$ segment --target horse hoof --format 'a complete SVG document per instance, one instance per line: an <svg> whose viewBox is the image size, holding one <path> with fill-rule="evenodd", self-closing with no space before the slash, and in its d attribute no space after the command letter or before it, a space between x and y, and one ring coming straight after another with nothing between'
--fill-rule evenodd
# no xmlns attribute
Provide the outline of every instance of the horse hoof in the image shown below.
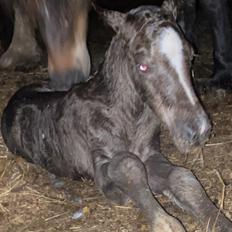
<svg viewBox="0 0 232 232"><path fill-rule="evenodd" d="M50 84L51 89L55 91L66 91L70 89L73 85L85 82L90 78L88 77L87 77L79 70L70 70L60 73L51 73L50 76L51 81Z"/></svg>
<svg viewBox="0 0 232 232"><path fill-rule="evenodd" d="M195 80L196 87L197 91L201 92L205 92L215 90L221 89L226 91L228 92L232 92L232 70L230 74L229 71L220 71L216 73L215 73L212 78L208 79L209 78L202 78Z"/></svg>
<svg viewBox="0 0 232 232"><path fill-rule="evenodd" d="M10 50L8 50L1 56L0 61L0 67L1 69L12 70L26 70L31 69L38 65L40 63L41 59L41 52L39 51L35 52L35 54L24 54Z"/></svg>

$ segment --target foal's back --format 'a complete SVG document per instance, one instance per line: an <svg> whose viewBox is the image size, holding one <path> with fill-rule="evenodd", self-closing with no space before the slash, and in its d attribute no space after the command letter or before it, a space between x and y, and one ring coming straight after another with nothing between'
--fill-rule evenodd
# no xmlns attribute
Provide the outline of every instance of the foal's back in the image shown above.
<svg viewBox="0 0 232 232"><path fill-rule="evenodd" d="M19 90L10 100L3 113L1 122L2 128L2 135L6 144L11 152L15 154L19 154L31 162L39 164L57 175L77 177L81 173L86 171L90 166L88 158L84 153L83 147L89 147L84 143L85 139L82 133L86 125L82 119L88 116L88 107L83 105L90 100L83 100L87 97L88 93L83 94L84 90L77 94L79 86L75 86L72 91L66 92L51 92L47 85L44 85L30 85ZM77 133L77 126L80 130L80 133ZM79 162L80 166L73 167ZM77 156L82 152L83 156ZM91 168L89 173L86 174L91 175Z"/></svg>

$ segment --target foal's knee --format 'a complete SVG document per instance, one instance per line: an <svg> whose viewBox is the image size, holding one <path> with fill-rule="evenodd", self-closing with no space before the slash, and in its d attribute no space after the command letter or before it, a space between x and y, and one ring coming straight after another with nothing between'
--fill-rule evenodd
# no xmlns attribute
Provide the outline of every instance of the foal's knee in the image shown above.
<svg viewBox="0 0 232 232"><path fill-rule="evenodd" d="M175 167L169 176L168 179L168 187L174 195L179 195L180 192L182 196L183 194L187 200L188 197L190 199L193 194L194 196L194 193L198 192L199 187L199 183L196 178L191 171L185 168L181 167Z"/></svg>
<svg viewBox="0 0 232 232"><path fill-rule="evenodd" d="M198 181L192 172L192 171L182 167L175 167L169 176L168 179L168 183L170 183L173 189L174 188L182 189L186 191L196 190L195 188L200 185Z"/></svg>
<svg viewBox="0 0 232 232"><path fill-rule="evenodd" d="M167 187L165 191L164 189L164 194L166 195L181 208L188 211L192 211L192 208L196 208L199 209L200 205L198 201L200 199L205 198L205 193L199 182L191 171L185 168L180 167L176 167L171 173L168 178Z"/></svg>
<svg viewBox="0 0 232 232"><path fill-rule="evenodd" d="M117 154L116 154L114 158L113 158L108 171L109 177L115 181L119 183L117 184L135 185L146 182L146 172L143 164L139 158L135 155L131 153L127 152L121 152Z"/></svg>

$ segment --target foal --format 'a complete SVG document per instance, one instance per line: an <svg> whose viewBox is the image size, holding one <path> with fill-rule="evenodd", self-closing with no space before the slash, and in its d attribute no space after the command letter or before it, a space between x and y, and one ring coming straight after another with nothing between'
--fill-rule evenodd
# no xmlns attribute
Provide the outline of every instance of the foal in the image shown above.
<svg viewBox="0 0 232 232"><path fill-rule="evenodd" d="M178 232L185 231L180 222L166 213L153 196L153 192L165 194L180 207L197 218L205 229L220 231L232 231L232 223L214 206L197 180L192 173L184 168L172 165L160 151L159 139L160 123L166 124L175 143L179 150L186 152L204 144L210 131L210 123L192 88L189 71L192 55L192 49L184 38L175 21L176 17L176 9L165 0L161 8L150 6L136 8L125 14L109 11L102 11L101 13L109 25L114 29L116 33L106 54L104 63L96 76L87 83L77 85L67 92L52 92L44 85L32 85L19 90L12 98L4 111L2 119L2 134L7 145L11 151L22 156L28 160L44 167L57 175L77 178L81 175L92 177L99 188L108 199L121 204L130 199L143 211L155 232Z"/></svg>

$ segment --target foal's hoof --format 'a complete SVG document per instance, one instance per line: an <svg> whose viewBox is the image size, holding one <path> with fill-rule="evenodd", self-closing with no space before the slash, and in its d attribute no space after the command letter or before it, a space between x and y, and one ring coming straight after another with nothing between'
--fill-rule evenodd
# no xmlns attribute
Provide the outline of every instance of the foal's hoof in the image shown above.
<svg viewBox="0 0 232 232"><path fill-rule="evenodd" d="M153 225L153 232L184 232L186 231L179 221L173 217L169 216L160 216L160 217L156 219Z"/></svg>
<svg viewBox="0 0 232 232"><path fill-rule="evenodd" d="M67 70L67 71L60 73L51 73L50 76L51 81L50 86L52 90L57 91L66 91L70 89L73 85L78 84L84 82L86 82L89 78L84 75L82 71L78 70Z"/></svg>

